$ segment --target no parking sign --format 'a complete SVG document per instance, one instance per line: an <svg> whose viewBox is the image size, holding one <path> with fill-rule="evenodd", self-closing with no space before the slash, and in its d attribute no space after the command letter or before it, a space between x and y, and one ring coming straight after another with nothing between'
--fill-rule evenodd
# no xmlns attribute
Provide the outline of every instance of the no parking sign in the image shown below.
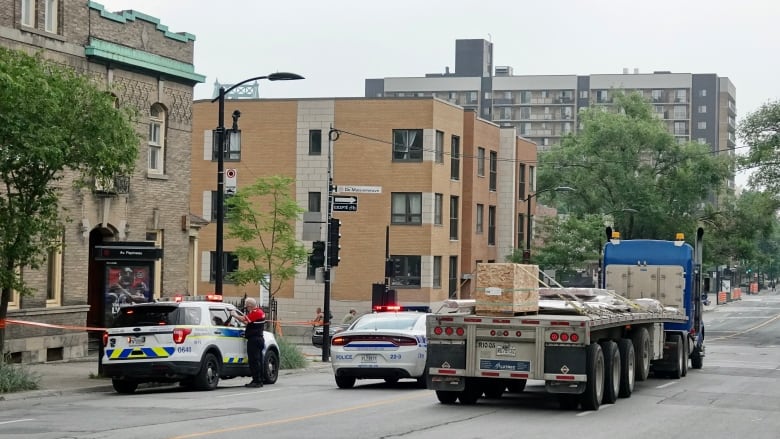
<svg viewBox="0 0 780 439"><path fill-rule="evenodd" d="M237 169L233 168L229 168L225 170L225 194L235 194L237 185Z"/></svg>

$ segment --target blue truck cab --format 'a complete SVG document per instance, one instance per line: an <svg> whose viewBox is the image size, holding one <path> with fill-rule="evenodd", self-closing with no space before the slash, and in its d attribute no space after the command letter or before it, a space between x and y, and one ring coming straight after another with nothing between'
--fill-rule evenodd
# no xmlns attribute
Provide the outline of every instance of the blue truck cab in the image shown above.
<svg viewBox="0 0 780 439"><path fill-rule="evenodd" d="M618 233L608 229L609 241L604 245L602 266L603 274L599 287L613 290L618 294L633 300L640 299L656 299L662 306L683 309L688 319L685 323L666 322L663 327L668 341L675 334L684 340L684 349L694 369L701 368L704 355L704 324L702 315L705 298L702 293L702 229L697 230L694 246L684 241L684 236L679 233L674 241L642 239L621 240Z"/></svg>

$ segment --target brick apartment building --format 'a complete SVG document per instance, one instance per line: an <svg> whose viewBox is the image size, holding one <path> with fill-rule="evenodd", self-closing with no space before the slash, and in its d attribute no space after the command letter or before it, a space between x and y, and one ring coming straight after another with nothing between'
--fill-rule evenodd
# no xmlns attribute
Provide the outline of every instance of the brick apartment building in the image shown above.
<svg viewBox="0 0 780 439"><path fill-rule="evenodd" d="M310 249L312 241L325 239L326 228L315 222L327 219L329 150L334 185L340 187L337 196L357 196L357 211L337 211L332 216L341 220L341 263L333 269L332 312L338 318L352 306L363 312L370 310L372 283L384 283L386 250L394 263L394 272L388 283L401 303L435 305L450 297L470 297L474 291L472 278L477 262L500 262L524 241L524 197L532 190L537 145L518 137L514 128L502 128L458 106L436 98L336 98L332 99L226 99L225 115L240 109L241 150L231 150L224 167L235 170L237 188L253 183L257 178L283 174L296 179L295 196L306 212L297 224L297 238ZM217 122L217 104L207 100L194 102L191 205L194 213L213 221L216 162L211 139ZM295 280L286 284L276 295L280 318L283 322L309 320L317 306L323 306L323 283L317 283L314 269L302 265ZM215 227L206 227L200 234L201 263L198 287L203 292L213 287L214 271ZM241 287L224 283L225 296L259 295L257 286ZM346 186L370 188L371 192L346 193ZM223 241L227 261L236 242Z"/></svg>
<svg viewBox="0 0 780 439"><path fill-rule="evenodd" d="M62 191L61 207L72 220L64 225L63 251L49 255L48 269L23 271L24 280L36 291L32 296L14 296L7 316L14 321L7 325L4 351L16 362L39 362L81 357L88 351L88 338L97 339L101 331L85 331L84 326L99 328L109 323L118 304L134 294L148 300L166 293L197 290L191 268L196 265L197 229L201 225L189 210L190 164L193 85L205 79L193 70L194 36L186 33L173 33L157 19L135 11L109 12L96 2L63 0L0 0L0 46L31 52L42 51L46 58L89 76L116 96L119 105L129 105L138 111L139 157L133 174L95 183L91 188ZM67 328L34 327L30 322L53 324ZM122 256L129 248L136 257Z"/></svg>

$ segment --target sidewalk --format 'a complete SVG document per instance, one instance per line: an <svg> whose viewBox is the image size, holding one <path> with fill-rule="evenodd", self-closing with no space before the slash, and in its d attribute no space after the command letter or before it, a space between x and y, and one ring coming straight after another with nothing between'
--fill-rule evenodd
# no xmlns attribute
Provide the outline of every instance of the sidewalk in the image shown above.
<svg viewBox="0 0 780 439"><path fill-rule="evenodd" d="M61 395L71 393L105 392L114 390L110 379L98 377L98 358L97 354L76 360L25 365L21 365L40 377L39 390L26 391L0 394L0 402ZM312 346L298 345L301 351L308 361L308 367L301 369L280 370L279 376L309 372L315 370L329 369L331 364L321 362L321 350Z"/></svg>

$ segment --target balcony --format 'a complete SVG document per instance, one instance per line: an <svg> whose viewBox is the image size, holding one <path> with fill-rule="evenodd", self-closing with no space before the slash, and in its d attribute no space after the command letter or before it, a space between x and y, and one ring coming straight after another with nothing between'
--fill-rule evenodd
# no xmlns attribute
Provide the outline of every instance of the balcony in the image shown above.
<svg viewBox="0 0 780 439"><path fill-rule="evenodd" d="M122 175L124 176L117 176L105 178L96 178L94 181L94 185L93 190L96 195L101 196L108 197L125 194L129 194L130 180L130 176Z"/></svg>

